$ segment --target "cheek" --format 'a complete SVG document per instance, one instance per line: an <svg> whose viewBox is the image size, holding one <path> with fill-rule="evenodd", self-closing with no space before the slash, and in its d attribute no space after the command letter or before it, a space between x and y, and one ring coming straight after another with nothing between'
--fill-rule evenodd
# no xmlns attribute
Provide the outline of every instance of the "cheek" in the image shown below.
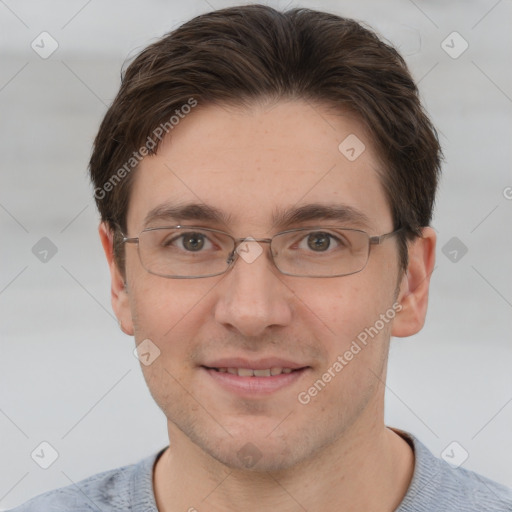
<svg viewBox="0 0 512 512"><path fill-rule="evenodd" d="M304 305L301 317L310 319L308 323L312 323L313 332L321 333L321 338L325 340L331 340L331 345L335 345L339 348L348 343L366 328L374 324L378 320L381 313L385 313L388 308L392 306L392 296L389 286L378 288L371 284L371 279L365 280L362 273L336 279L332 279L319 283L317 287L310 287L306 290L302 290L295 285L294 291Z"/></svg>
<svg viewBox="0 0 512 512"><path fill-rule="evenodd" d="M337 285L325 289L323 294L307 294L307 304L313 313L308 316L312 332L326 333L316 339L325 347L327 359L310 384L316 389L307 388L314 393L319 389L315 407L330 409L332 405L331 415L341 421L365 407L378 388L385 368L389 344L389 335L395 312L392 308L392 296L389 289L376 290L362 280L357 282L346 275ZM324 393L323 383L326 383Z"/></svg>
<svg viewBox="0 0 512 512"><path fill-rule="evenodd" d="M200 327L200 318L205 319L204 300L213 283L195 281L166 279L146 273L146 276L138 276L130 290L130 303L134 322L135 336L138 341L147 338L158 340L166 346L176 344L172 340L176 339L186 329L189 338L193 336L194 326Z"/></svg>
<svg viewBox="0 0 512 512"><path fill-rule="evenodd" d="M186 283L150 276L144 280L140 280L132 290L131 303L136 344L144 343L149 344L153 359L149 365L141 364L144 377L153 396L160 405L168 403L172 397L168 394L177 390L176 381L181 382L185 380L192 367L190 360L190 354L201 324L199 314L204 318L204 313L201 309L200 294L191 290L190 283Z"/></svg>

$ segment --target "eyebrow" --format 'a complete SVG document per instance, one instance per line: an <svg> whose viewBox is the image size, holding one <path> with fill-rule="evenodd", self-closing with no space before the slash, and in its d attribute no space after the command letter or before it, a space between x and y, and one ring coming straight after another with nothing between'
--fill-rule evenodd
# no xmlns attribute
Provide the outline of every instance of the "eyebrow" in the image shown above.
<svg viewBox="0 0 512 512"><path fill-rule="evenodd" d="M285 229L298 224L313 221L323 221L327 220L350 226L368 228L371 223L369 217L360 210L348 205L338 204L311 203L289 209L275 208L273 213L272 224L272 229ZM233 216L215 207L201 203L188 203L184 204L164 203L152 209L146 216L144 220L144 228L156 221L170 221L180 223L184 221L194 221L215 223L230 226Z"/></svg>
<svg viewBox="0 0 512 512"><path fill-rule="evenodd" d="M163 203L152 209L146 216L144 220L144 228L156 221L171 221L175 222L188 221L206 221L221 224L229 225L231 216L216 208L205 204L199 203L176 204L170 203Z"/></svg>

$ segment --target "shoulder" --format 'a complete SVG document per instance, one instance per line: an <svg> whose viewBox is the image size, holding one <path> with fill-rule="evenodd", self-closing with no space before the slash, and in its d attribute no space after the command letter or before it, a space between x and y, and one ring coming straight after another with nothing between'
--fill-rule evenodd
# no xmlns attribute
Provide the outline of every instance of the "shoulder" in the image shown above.
<svg viewBox="0 0 512 512"><path fill-rule="evenodd" d="M401 432L402 437L407 436L413 444L415 453L415 465L413 477L407 493L396 512L428 512L432 511L441 512L480 512L484 510L488 512L512 512L512 490L479 474L460 467L455 468L443 460L436 457L417 439L412 435Z"/></svg>
<svg viewBox="0 0 512 512"><path fill-rule="evenodd" d="M112 510L111 508L104 508L106 504L112 506L111 498L114 493L117 495L116 504L122 505L126 503L125 492L127 488L127 477L133 467L127 466L96 474L74 484L49 491L33 498L9 512L39 512L43 510L47 512L88 512L99 510L106 512Z"/></svg>
<svg viewBox="0 0 512 512"><path fill-rule="evenodd" d="M136 502L148 506L146 510L150 511L154 497L152 485L152 470L154 462L163 451L141 460L137 463L106 471L96 474L68 486L49 491L33 498L8 512L69 512L95 512L99 510L106 512L122 510L126 511L133 510L132 505Z"/></svg>

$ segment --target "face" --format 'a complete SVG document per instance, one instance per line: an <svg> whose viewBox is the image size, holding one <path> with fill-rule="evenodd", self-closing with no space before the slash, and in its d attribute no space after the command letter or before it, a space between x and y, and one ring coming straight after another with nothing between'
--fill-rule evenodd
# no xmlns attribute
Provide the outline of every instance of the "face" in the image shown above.
<svg viewBox="0 0 512 512"><path fill-rule="evenodd" d="M330 278L293 277L281 274L272 264L268 244L261 244L262 254L250 263L240 257L225 275L196 279L168 279L148 273L141 265L135 244L126 244L126 289L115 308L126 332L134 333L137 344L148 338L160 351L160 356L142 369L152 395L168 419L170 435L188 440L195 449L233 468L283 469L304 461L357 428L363 433L382 412L383 392L378 378L384 378L392 318L399 314L394 306L399 278L397 239L391 238L373 247L365 270L352 275ZM144 228L184 224L219 229L239 238L268 238L285 229L323 225L363 229L373 236L393 231L391 215L378 174L379 164L371 142L356 119L298 101L242 110L213 106L198 108L176 126L155 157L145 157L137 171L131 194L127 223L129 237L136 237ZM321 218L299 219L291 224L275 226L274 215L311 204L357 210L367 221L348 217L337 220ZM225 219L158 218L145 224L147 213L160 205L184 205L196 202L220 210ZM337 146L353 133L365 144L365 150L355 159L348 159ZM271 376L245 376L222 371L217 368L274 369ZM282 367L294 369L290 374L278 371Z"/></svg>

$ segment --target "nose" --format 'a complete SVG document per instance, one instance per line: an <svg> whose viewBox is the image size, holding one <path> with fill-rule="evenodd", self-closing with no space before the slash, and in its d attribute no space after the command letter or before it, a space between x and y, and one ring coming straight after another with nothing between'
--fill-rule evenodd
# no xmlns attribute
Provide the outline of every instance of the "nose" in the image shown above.
<svg viewBox="0 0 512 512"><path fill-rule="evenodd" d="M237 330L239 334L248 337L254 337L261 336L269 328L279 326L285 326L291 323L293 294L283 281L286 276L280 274L271 259L269 244L263 244L253 241L244 241L237 248L233 265L216 288L217 298L215 309L215 320L227 328Z"/></svg>

